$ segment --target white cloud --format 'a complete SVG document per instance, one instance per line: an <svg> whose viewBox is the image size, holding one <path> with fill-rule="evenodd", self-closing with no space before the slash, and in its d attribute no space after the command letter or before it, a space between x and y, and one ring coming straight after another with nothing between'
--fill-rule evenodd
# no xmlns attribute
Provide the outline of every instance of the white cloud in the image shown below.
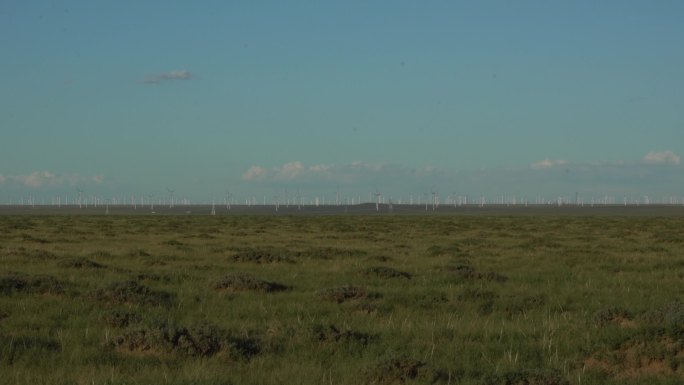
<svg viewBox="0 0 684 385"><path fill-rule="evenodd" d="M21 175L13 176L12 179L26 186L35 188L40 187L45 184L54 184L56 181L56 175L48 171L34 171L33 173L26 175Z"/></svg>
<svg viewBox="0 0 684 385"><path fill-rule="evenodd" d="M81 176L77 174L63 175L58 175L52 172L46 170L44 171L34 171L28 174L0 176L0 183L12 183L27 187L38 188L45 186L54 186L67 185L74 186L80 184L84 184L95 183L99 184L104 182L104 178L101 174L90 178Z"/></svg>
<svg viewBox="0 0 684 385"><path fill-rule="evenodd" d="M268 171L264 168L260 166L254 165L253 165L242 175L242 179L247 181L264 179L268 175Z"/></svg>
<svg viewBox="0 0 684 385"><path fill-rule="evenodd" d="M384 179L420 178L437 174L439 170L433 166L428 166L416 169L401 167L403 166L358 162L343 164L322 164L306 165L300 161L293 161L269 169L256 165L251 166L248 170L243 173L242 179L246 181L277 182L277 181L320 182L324 181L345 184Z"/></svg>
<svg viewBox="0 0 684 385"><path fill-rule="evenodd" d="M299 161L290 162L285 164L280 167L275 169L275 178L280 179L289 179L287 180L295 179L300 176L305 172L305 168L303 164Z"/></svg>
<svg viewBox="0 0 684 385"><path fill-rule="evenodd" d="M678 167L655 167L654 164L672 165L681 163L679 156L671 152L650 153L643 159L615 161L577 162L548 158L523 167L491 168L484 170L457 170L421 165L408 166L404 165L362 162L306 164L300 161L287 162L274 167L252 166L243 174L243 180L253 182L248 189L260 189L265 192L288 188L301 188L301 192L352 191L358 193L378 190L390 196L407 198L408 194L420 194L434 190L444 194L472 195L491 194L498 197L509 194L531 199L538 196L555 197L578 193L585 198L594 195L634 196L659 193L671 195L678 193L684 180Z"/></svg>
<svg viewBox="0 0 684 385"><path fill-rule="evenodd" d="M190 71L184 70L175 70L164 73L162 73L149 76L142 82L145 84L153 84L151 85L159 84L164 81L181 80L189 80L193 77Z"/></svg>
<svg viewBox="0 0 684 385"><path fill-rule="evenodd" d="M309 166L309 170L312 172L317 173L324 173L330 170L330 166L329 165L325 165L321 164L319 165L317 165Z"/></svg>
<svg viewBox="0 0 684 385"><path fill-rule="evenodd" d="M668 150L659 152L654 151L650 152L643 157L643 162L650 164L656 164L679 165L681 162L681 157L672 151Z"/></svg>
<svg viewBox="0 0 684 385"><path fill-rule="evenodd" d="M563 160L552 160L547 158L547 159L542 160L534 163L529 166L533 169L548 169L557 166L563 165L567 165L568 163L567 161Z"/></svg>

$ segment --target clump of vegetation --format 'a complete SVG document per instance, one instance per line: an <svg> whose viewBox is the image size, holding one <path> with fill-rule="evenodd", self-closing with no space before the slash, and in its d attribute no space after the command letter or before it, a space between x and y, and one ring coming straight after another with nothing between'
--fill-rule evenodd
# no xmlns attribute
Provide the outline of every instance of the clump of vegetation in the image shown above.
<svg viewBox="0 0 684 385"><path fill-rule="evenodd" d="M662 329L664 334L668 335L675 339L684 341L684 302L677 300L657 309L646 312L639 317L644 322Z"/></svg>
<svg viewBox="0 0 684 385"><path fill-rule="evenodd" d="M679 318L684 318L684 301L676 300L666 305L646 312L645 312L639 317L647 322L652 323L663 323L667 322L669 323L673 322L676 323Z"/></svg>
<svg viewBox="0 0 684 385"><path fill-rule="evenodd" d="M211 357L223 352L227 353L230 358L241 360L247 360L259 353L261 349L259 340L252 338L238 337L209 324L203 324L190 328L182 327L170 324L165 324L155 327L145 328L132 331L114 338L112 345L120 350L132 352L141 352L162 354L167 353L177 353L193 357Z"/></svg>
<svg viewBox="0 0 684 385"><path fill-rule="evenodd" d="M29 242L33 242L41 244L46 244L51 242L47 239L36 237L30 234L22 234L21 237L23 241Z"/></svg>
<svg viewBox="0 0 684 385"><path fill-rule="evenodd" d="M568 385L571 383L562 377L559 373L551 371L529 370L520 370L518 371L511 371L500 374L491 374L484 376L482 383L486 385Z"/></svg>
<svg viewBox="0 0 684 385"><path fill-rule="evenodd" d="M171 293L164 291L158 291L152 290L145 286L140 284L136 281L128 280L130 281L119 281L111 283L107 287L100 289L93 293L93 297L98 301L110 304L129 304L151 306L155 306L170 307L175 300L175 296Z"/></svg>
<svg viewBox="0 0 684 385"><path fill-rule="evenodd" d="M288 287L279 283L262 280L245 273L232 273L221 278L212 284L212 288L215 290L238 291L256 291L269 293L274 292L284 291L288 289Z"/></svg>
<svg viewBox="0 0 684 385"><path fill-rule="evenodd" d="M4 295L10 295L14 293L24 293L43 294L60 295L64 293L63 285L58 280L51 276L45 275L30 276L16 273L12 273L0 278L0 293Z"/></svg>
<svg viewBox="0 0 684 385"><path fill-rule="evenodd" d="M436 245L430 246L427 250L427 255L431 257L448 256L459 256L463 254L461 247L457 243L453 243L448 245Z"/></svg>
<svg viewBox="0 0 684 385"><path fill-rule="evenodd" d="M378 306L372 303L368 302L362 302L357 304L353 307L353 311L358 314L363 314L367 315L376 313L379 309Z"/></svg>
<svg viewBox="0 0 684 385"><path fill-rule="evenodd" d="M363 250L347 248L325 247L314 247L296 253L294 254L298 257L327 260L341 258L362 257L367 255L367 252Z"/></svg>
<svg viewBox="0 0 684 385"><path fill-rule="evenodd" d="M629 311L627 309L615 307L609 307L611 308L602 309L594 313L592 320L596 325L601 327L605 326L609 324L613 324L621 326L626 326L631 322L634 317L634 315Z"/></svg>
<svg viewBox="0 0 684 385"><path fill-rule="evenodd" d="M113 257L114 257L112 253L106 250L98 250L93 252L88 255L92 258L101 259L109 259Z"/></svg>
<svg viewBox="0 0 684 385"><path fill-rule="evenodd" d="M170 239L172 240L169 240L161 243L164 245L180 247L185 246L185 244L175 239Z"/></svg>
<svg viewBox="0 0 684 385"><path fill-rule="evenodd" d="M506 282L509 278L499 273L493 272L483 272L477 271L474 267L469 264L459 264L457 265L449 265L445 267L445 270L452 273L456 275L463 280L478 280L498 282Z"/></svg>
<svg viewBox="0 0 684 385"><path fill-rule="evenodd" d="M130 257L149 257L152 255L146 251L142 249L132 249L134 250L130 250L127 255Z"/></svg>
<svg viewBox="0 0 684 385"><path fill-rule="evenodd" d="M382 362L367 372L367 383L375 385L386 385L403 384L416 381L422 383L430 384L443 383L448 380L448 375L440 370L435 370L431 368L424 362L408 357L397 357Z"/></svg>
<svg viewBox="0 0 684 385"><path fill-rule="evenodd" d="M233 261L240 262L249 262L259 264L281 262L291 262L292 260L287 251L285 250L270 248L243 247L234 250L235 254L231 257Z"/></svg>
<svg viewBox="0 0 684 385"><path fill-rule="evenodd" d="M368 261L373 262L379 262L384 263L392 261L393 258L385 255L375 255L367 258Z"/></svg>
<svg viewBox="0 0 684 385"><path fill-rule="evenodd" d="M169 277L165 275L161 275L156 273L152 273L142 272L143 273L138 273L134 275L134 279L140 281L153 281L157 282L160 281L167 282L167 283L171 281L170 277Z"/></svg>
<svg viewBox="0 0 684 385"><path fill-rule="evenodd" d="M340 331L335 325L325 325L315 324L312 329L312 334L317 342L325 344L328 343L345 343L363 346L368 345L372 339L372 335L351 330Z"/></svg>
<svg viewBox="0 0 684 385"><path fill-rule="evenodd" d="M88 259L83 257L77 257L75 258L67 259L60 262L59 265L61 267L83 269L83 268L98 269L106 267L101 264Z"/></svg>
<svg viewBox="0 0 684 385"><path fill-rule="evenodd" d="M103 322L108 326L118 328L124 328L136 323L140 322L140 316L133 312L121 309L114 309L104 312L100 317Z"/></svg>
<svg viewBox="0 0 684 385"><path fill-rule="evenodd" d="M360 299L365 298L369 295L366 290L360 287L348 285L346 286L326 289L319 292L319 296L323 299L334 302L338 303L342 303L347 301Z"/></svg>
<svg viewBox="0 0 684 385"><path fill-rule="evenodd" d="M449 297L444 292L437 290L426 290L410 295L403 295L398 298L398 302L403 306L407 308L432 309L449 302Z"/></svg>
<svg viewBox="0 0 684 385"><path fill-rule="evenodd" d="M491 291L479 289L478 287L474 289L466 289L456 297L460 301L476 301L478 300L491 301L499 297L497 294Z"/></svg>
<svg viewBox="0 0 684 385"><path fill-rule="evenodd" d="M543 307L546 303L545 295L534 295L532 296L526 296L519 298L511 298L506 301L505 312L509 318L520 314L524 314L531 310Z"/></svg>
<svg viewBox="0 0 684 385"><path fill-rule="evenodd" d="M684 375L680 369L684 363L684 341L674 341L670 338L648 332L644 334L637 334L615 345L601 347L583 362L586 367L613 376L624 378L637 378L645 376L659 376L676 377L680 379Z"/></svg>
<svg viewBox="0 0 684 385"><path fill-rule="evenodd" d="M61 345L58 340L37 336L25 335L13 336L0 334L0 344L3 348L0 357L0 362L11 365L23 355L37 352L40 353L57 353L61 351Z"/></svg>
<svg viewBox="0 0 684 385"><path fill-rule="evenodd" d="M26 257L33 259L40 260L52 260L57 259L57 255L49 251L41 249L31 249L19 248L22 250L21 254Z"/></svg>
<svg viewBox="0 0 684 385"><path fill-rule="evenodd" d="M362 275L367 276L373 276L381 278L400 278L411 279L411 274L403 271L397 270L393 268L381 266L372 267L365 269L361 271Z"/></svg>
<svg viewBox="0 0 684 385"><path fill-rule="evenodd" d="M12 275L11 275L0 278L0 292L5 295L9 295L15 292L19 292L24 291L28 284L27 280Z"/></svg>

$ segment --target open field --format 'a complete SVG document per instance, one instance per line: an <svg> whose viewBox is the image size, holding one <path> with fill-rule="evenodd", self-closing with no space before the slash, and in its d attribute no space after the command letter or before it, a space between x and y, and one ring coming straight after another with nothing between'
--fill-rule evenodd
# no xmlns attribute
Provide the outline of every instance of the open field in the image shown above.
<svg viewBox="0 0 684 385"><path fill-rule="evenodd" d="M592 216L547 212L542 215L391 215L216 215L48 215L0 215L0 383L17 384L503 384L678 384L684 381L684 217L671 208L656 218L645 214Z"/></svg>

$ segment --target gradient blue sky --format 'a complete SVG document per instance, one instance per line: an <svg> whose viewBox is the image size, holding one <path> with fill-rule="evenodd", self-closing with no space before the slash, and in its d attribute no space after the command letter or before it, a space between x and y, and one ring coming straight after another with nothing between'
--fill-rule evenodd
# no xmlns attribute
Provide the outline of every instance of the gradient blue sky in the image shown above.
<svg viewBox="0 0 684 385"><path fill-rule="evenodd" d="M365 195L376 188L388 195L403 196L434 190L447 194L538 196L611 195L684 195L684 176L680 156L684 151L684 1L218 1L37 1L3 0L0 5L0 201L28 193L46 197L73 192L78 187L97 195L164 194L166 187L176 188L176 195L204 201L230 190L236 195L272 195L299 189L310 195L337 192Z"/></svg>

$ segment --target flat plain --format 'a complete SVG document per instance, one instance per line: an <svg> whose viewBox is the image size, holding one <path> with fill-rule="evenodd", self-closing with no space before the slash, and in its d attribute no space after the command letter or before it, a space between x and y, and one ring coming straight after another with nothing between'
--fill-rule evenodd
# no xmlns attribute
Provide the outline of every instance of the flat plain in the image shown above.
<svg viewBox="0 0 684 385"><path fill-rule="evenodd" d="M684 216L615 215L413 215L234 215L230 216L134 215L0 215L0 382L11 384L272 384L681 384L684 372Z"/></svg>

